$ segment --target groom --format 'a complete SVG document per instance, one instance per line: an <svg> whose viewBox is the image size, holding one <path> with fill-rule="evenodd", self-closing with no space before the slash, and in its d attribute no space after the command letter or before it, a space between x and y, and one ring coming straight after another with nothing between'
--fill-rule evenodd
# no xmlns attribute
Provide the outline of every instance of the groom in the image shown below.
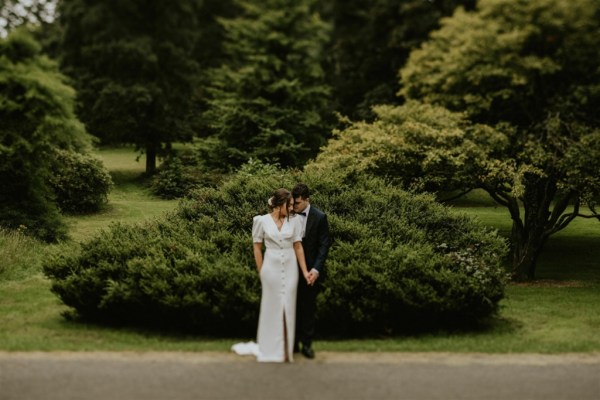
<svg viewBox="0 0 600 400"><path fill-rule="evenodd" d="M305 357L312 359L315 355L312 345L315 329L316 300L325 271L325 263L331 242L329 234L329 226L326 214L310 204L310 191L307 185L299 183L292 190L292 196L294 200L294 212L299 215L304 226L302 243L309 272L309 284L303 279L299 280L297 296L295 351L299 350L299 343L303 344L301 351Z"/></svg>

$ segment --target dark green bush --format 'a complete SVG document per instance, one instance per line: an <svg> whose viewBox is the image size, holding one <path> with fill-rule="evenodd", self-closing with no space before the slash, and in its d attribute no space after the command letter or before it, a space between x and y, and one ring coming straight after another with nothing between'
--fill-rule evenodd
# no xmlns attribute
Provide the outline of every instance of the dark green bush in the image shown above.
<svg viewBox="0 0 600 400"><path fill-rule="evenodd" d="M225 332L224 328L232 319L238 321L242 332L254 325L257 314L255 310L258 303L258 283L254 272L246 267L245 259L223 255L216 243L223 234L216 228L203 238L191 236L194 229L189 223L184 227L169 220L135 226L113 225L110 230L83 244L77 253L66 255L55 254L46 264L45 270L54 280L53 289L65 303L76 308L81 315L99 320L185 328L196 327L201 331L214 332ZM212 226L201 223L200 227Z"/></svg>
<svg viewBox="0 0 600 400"><path fill-rule="evenodd" d="M56 196L56 201L62 212L80 213L97 211L101 206L107 202L107 197L113 182L108 170L104 167L101 161L90 155L62 150L56 150L55 160L49 181L50 186Z"/></svg>
<svg viewBox="0 0 600 400"><path fill-rule="evenodd" d="M159 168L159 172L153 177L151 188L154 194L166 199L171 199L184 197L191 189L208 186L216 187L222 178L222 174L208 171L202 161L200 161L194 151L185 150L177 152L165 159Z"/></svg>
<svg viewBox="0 0 600 400"><path fill-rule="evenodd" d="M455 214L426 195L414 195L389 186L377 179L342 175L329 171L296 172L251 162L217 188L204 188L190 193L180 204L177 210L158 221L141 226L116 225L91 241L84 243L76 254L57 255L46 263L45 272L52 280L52 289L67 304L84 316L110 320L183 326L204 333L227 333L238 336L255 334L260 292L251 249L251 228L253 215L266 212L266 200L275 187L290 187L301 179L314 189L313 202L329 214L334 243L331 249L323 293L319 301L320 332L341 335L369 333L385 334L455 324L472 323L495 313L503 293L505 275L500 263L506 249L504 241L469 218Z"/></svg>

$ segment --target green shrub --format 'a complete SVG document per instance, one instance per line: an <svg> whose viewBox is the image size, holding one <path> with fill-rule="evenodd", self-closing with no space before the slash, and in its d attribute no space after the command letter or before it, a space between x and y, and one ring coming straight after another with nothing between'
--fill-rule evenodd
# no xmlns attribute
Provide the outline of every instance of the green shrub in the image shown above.
<svg viewBox="0 0 600 400"><path fill-rule="evenodd" d="M157 221L141 226L115 225L92 240L82 244L80 250L73 254L57 254L46 263L45 272L53 280L52 289L67 304L84 316L100 319L179 326L205 333L226 333L239 336L255 334L261 286L255 271L251 247L252 216L267 212L266 200L276 187L290 187L300 179L312 187L314 204L329 213L333 241L319 306L320 332L335 334L391 333L443 325L471 323L494 314L503 295L505 273L500 264L506 250L504 241L469 218L455 214L426 195L415 195L387 185L379 179L345 175L323 170L307 172L286 171L255 162L247 165L217 188L203 188L189 193L174 212Z"/></svg>
<svg viewBox="0 0 600 400"><path fill-rule="evenodd" d="M207 186L216 186L222 180L222 174L208 171L201 160L200 161L193 151L187 150L179 151L166 159L159 168L159 172L153 177L151 188L154 194L166 199L171 199L183 197L192 189Z"/></svg>
<svg viewBox="0 0 600 400"><path fill-rule="evenodd" d="M56 201L62 212L80 213L97 211L101 206L106 203L109 191L113 183L109 173L100 160L90 155L56 149L56 158L49 181L50 185L56 196Z"/></svg>

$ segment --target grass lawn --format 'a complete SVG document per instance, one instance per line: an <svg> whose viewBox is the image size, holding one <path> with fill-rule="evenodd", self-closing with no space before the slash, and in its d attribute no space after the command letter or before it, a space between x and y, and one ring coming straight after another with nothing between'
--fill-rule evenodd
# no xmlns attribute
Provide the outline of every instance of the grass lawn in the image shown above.
<svg viewBox="0 0 600 400"><path fill-rule="evenodd" d="M486 328L470 332L446 332L417 336L347 340L320 340L315 343L316 351L432 351L505 353L510 352L600 352L600 223L592 220L576 220L568 228L551 238L539 263L538 272L539 281L530 284L510 285L499 317L489 322ZM0 350L16 351L51 350L67 350L90 351L96 350L173 351L228 351L232 343L253 338L238 338L228 339L164 333L126 328L119 329L71 321L61 315L69 310L49 291L50 283L40 272L39 263L48 246L10 238L0 232L0 256L17 252L24 256L14 264L25 272L7 274L0 282ZM164 201L152 196L142 185L143 159L138 163L132 148L102 150L97 153L110 169L116 185L110 196L108 206L96 215L67 217L72 237L75 241L87 238L114 221L131 223L157 216L176 207L176 201ZM503 233L509 232L511 223L504 208L496 207L480 193L474 193L465 199L453 203L454 210L472 215Z"/></svg>
<svg viewBox="0 0 600 400"><path fill-rule="evenodd" d="M177 200L164 200L151 195L150 191L144 185L146 179L143 175L145 168L145 159L142 155L139 161L135 161L137 156L132 147L96 151L96 154L110 170L115 186L110 191L108 204L98 213L90 215L76 216L68 216L66 219L70 229L70 236L77 241L90 237L99 229L106 227L113 221L117 221L125 223L132 223L152 218L176 207Z"/></svg>

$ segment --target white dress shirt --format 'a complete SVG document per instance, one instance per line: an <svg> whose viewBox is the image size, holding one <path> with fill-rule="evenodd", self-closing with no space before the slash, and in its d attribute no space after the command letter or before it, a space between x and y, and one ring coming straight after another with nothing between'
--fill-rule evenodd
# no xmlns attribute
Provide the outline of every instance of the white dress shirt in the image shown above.
<svg viewBox="0 0 600 400"><path fill-rule="evenodd" d="M302 236L304 239L306 232L307 221L310 209L310 204L307 205L307 206L302 212L306 214L305 216L300 215L300 216L303 220L302 221Z"/></svg>

